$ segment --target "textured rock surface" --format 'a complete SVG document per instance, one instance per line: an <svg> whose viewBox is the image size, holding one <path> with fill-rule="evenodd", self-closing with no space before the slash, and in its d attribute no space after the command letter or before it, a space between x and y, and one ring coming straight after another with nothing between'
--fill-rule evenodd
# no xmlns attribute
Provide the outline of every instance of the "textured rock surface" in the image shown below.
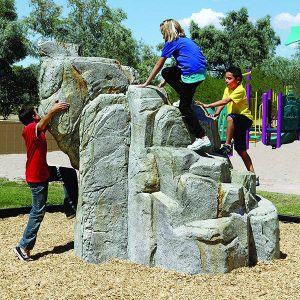
<svg viewBox="0 0 300 300"><path fill-rule="evenodd" d="M258 207L249 212L251 231L253 235L249 236L253 239L253 251L251 251L251 258L254 262L259 261L265 261L275 259L280 257L279 244L279 228L277 212L273 204L269 201L259 196Z"/></svg>
<svg viewBox="0 0 300 300"><path fill-rule="evenodd" d="M40 83L41 113L45 113L57 99L71 102L69 111L57 115L51 122L51 131L62 150L68 154L74 167L79 169L80 196L75 227L75 254L88 262L100 263L113 258L124 258L149 266L159 266L191 274L202 273L221 273L262 260L279 258L279 237L277 213L275 208L268 200L256 198L255 176L250 173L232 170L227 160L204 153L200 155L186 148L191 139L178 109L168 105L165 91L154 87L142 88L131 85L136 79L136 74L131 68L118 65L115 60L99 58L84 58L76 55L76 45L59 45L56 52L52 44L42 46L43 53ZM207 128L209 137L216 136L215 123L210 123ZM216 139L213 149L220 142Z"/></svg>
<svg viewBox="0 0 300 300"><path fill-rule="evenodd" d="M85 107L82 114L80 128L80 179L81 195L77 213L77 222L78 230L82 234L75 237L75 253L79 255L84 259L93 262L100 262L105 261L113 257L126 258L127 254L127 189L128 183L127 174L129 144L130 122L130 116L126 105L122 104L114 104L117 102L122 102L123 97L112 95L100 95ZM103 107L103 102L106 104L111 104Z"/></svg>
<svg viewBox="0 0 300 300"><path fill-rule="evenodd" d="M41 100L41 104L39 110L42 115L51 108L55 101L66 101L71 103L69 110L56 115L51 122L51 127L50 131L55 138L59 146L70 158L72 164L75 168L79 169L79 127L81 120L82 112L85 106L101 94L116 94L125 93L129 84L135 80L134 75L130 72L130 68L120 66L115 60L103 58L80 57L75 52L79 49L71 44L55 44L47 42L46 45L42 44L40 52L42 53L41 59L40 84L39 93Z"/></svg>

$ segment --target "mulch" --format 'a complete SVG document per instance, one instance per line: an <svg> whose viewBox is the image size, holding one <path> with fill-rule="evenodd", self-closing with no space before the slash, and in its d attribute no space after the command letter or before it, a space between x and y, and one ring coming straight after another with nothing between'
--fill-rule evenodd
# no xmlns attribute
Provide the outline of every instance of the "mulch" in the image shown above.
<svg viewBox="0 0 300 300"><path fill-rule="evenodd" d="M22 234L27 221L27 215L0 219L0 273L0 299L4 300L19 299L73 299L162 299L252 299L300 299L300 245L299 241L300 231L300 224L288 223L280 223L280 235L281 259L265 262L260 262L256 266L237 269L228 274L210 275L196 275L192 276L162 269L157 267L151 268L123 260L114 260L98 265L85 262L76 257L73 252L73 234L74 220L67 220L62 213L47 213L41 227L36 245L32 254L35 261L29 262L19 261L14 255L12 250L19 240Z"/></svg>

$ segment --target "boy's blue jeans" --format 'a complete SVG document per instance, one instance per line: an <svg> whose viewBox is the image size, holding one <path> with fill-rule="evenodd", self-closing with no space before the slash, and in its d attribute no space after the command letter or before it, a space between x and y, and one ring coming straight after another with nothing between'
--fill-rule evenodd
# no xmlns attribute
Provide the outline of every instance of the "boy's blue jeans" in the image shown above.
<svg viewBox="0 0 300 300"><path fill-rule="evenodd" d="M49 166L50 172L50 177L47 182L33 183L28 183L32 193L32 208L29 215L29 219L26 227L24 231L23 236L19 244L21 248L30 250L34 247L36 240L38 231L45 214L46 210L46 205L48 193L48 188L49 182L54 181L62 181L64 185L64 211L67 217L68 216L76 213L77 204L78 198L78 184L76 171L72 168L59 167Z"/></svg>

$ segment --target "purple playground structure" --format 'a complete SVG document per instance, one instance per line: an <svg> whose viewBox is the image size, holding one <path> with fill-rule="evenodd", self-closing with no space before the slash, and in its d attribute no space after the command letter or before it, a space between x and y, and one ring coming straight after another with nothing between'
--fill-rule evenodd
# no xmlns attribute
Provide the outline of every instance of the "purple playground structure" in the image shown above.
<svg viewBox="0 0 300 300"><path fill-rule="evenodd" d="M270 89L268 93L264 93L262 97L262 133L261 140L264 145L271 145L273 149L280 148L282 144L292 143L294 141L300 139L300 100L295 98L292 92L288 92L286 96L283 96L282 93L278 93L277 112L277 122L276 127L272 127L272 90Z"/></svg>

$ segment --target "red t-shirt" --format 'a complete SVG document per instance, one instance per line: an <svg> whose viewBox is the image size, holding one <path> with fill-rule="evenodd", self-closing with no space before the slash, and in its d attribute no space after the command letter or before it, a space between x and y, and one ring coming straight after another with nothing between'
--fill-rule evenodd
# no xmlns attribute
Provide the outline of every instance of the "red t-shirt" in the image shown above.
<svg viewBox="0 0 300 300"><path fill-rule="evenodd" d="M40 182L44 182L48 180L50 175L49 170L46 159L47 149L47 144L44 131L37 131L37 123L33 122L25 126L22 135L25 141L27 153L26 171L25 173L27 182L31 182L35 183Z"/></svg>

